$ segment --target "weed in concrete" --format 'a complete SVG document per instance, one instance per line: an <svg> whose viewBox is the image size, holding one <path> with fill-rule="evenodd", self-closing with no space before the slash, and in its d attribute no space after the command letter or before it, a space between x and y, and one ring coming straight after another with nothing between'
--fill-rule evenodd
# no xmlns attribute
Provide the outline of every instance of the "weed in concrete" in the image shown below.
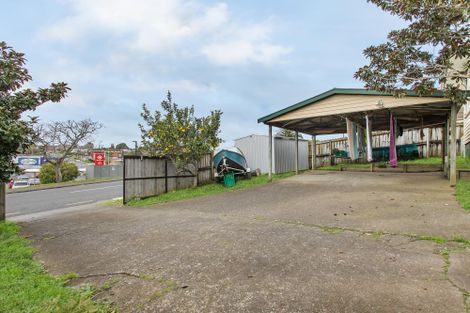
<svg viewBox="0 0 470 313"><path fill-rule="evenodd" d="M470 240L465 239L463 236L459 235L454 235L451 239L450 241L460 243L466 246L470 246Z"/></svg>
<svg viewBox="0 0 470 313"><path fill-rule="evenodd" d="M470 296L470 294L468 292L464 292L463 295L463 301L464 307L466 312L470 312L470 305L468 304L468 300Z"/></svg>
<svg viewBox="0 0 470 313"><path fill-rule="evenodd" d="M144 280L149 281L155 279L152 275L141 273L143 274L139 274L139 278L143 279Z"/></svg>
<svg viewBox="0 0 470 313"><path fill-rule="evenodd" d="M164 297L169 293L177 289L178 288L177 284L173 281L171 280L167 280L162 278L157 281L162 285L163 285L161 289L156 290L151 297L151 299L149 300L160 299Z"/></svg>
<svg viewBox="0 0 470 313"><path fill-rule="evenodd" d="M447 275L449 270L450 264L450 253L447 247L445 247L440 251L440 255L443 257L444 263L443 270L445 275Z"/></svg>
<svg viewBox="0 0 470 313"><path fill-rule="evenodd" d="M368 233L368 236L369 234L371 238L375 240L379 240L384 234L384 232L382 231L377 231L379 232Z"/></svg>
<svg viewBox="0 0 470 313"><path fill-rule="evenodd" d="M340 228L341 227L329 226L322 226L320 227L323 231L324 232L328 234L334 235L335 234L340 234L344 232L344 229Z"/></svg>
<svg viewBox="0 0 470 313"><path fill-rule="evenodd" d="M105 284L104 282L100 288L101 292L102 291L108 290L112 288L112 286L110 282L105 282Z"/></svg>
<svg viewBox="0 0 470 313"><path fill-rule="evenodd" d="M419 235L414 237L416 240L431 241L432 241L438 244L443 244L448 242L448 239L443 237L435 236L427 236Z"/></svg>
<svg viewBox="0 0 470 313"><path fill-rule="evenodd" d="M77 273L73 272L68 272L70 273L66 273L59 276L59 280L60 279L65 282L67 282L71 280L72 279L77 278L80 276Z"/></svg>

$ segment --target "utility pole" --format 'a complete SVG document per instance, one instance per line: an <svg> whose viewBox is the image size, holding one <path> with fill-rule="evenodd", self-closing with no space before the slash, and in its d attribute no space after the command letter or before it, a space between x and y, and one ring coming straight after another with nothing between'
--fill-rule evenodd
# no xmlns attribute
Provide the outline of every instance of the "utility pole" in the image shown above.
<svg viewBox="0 0 470 313"><path fill-rule="evenodd" d="M137 155L138 144L137 141L133 140L135 141L133 141L135 145L134 151L134 154Z"/></svg>

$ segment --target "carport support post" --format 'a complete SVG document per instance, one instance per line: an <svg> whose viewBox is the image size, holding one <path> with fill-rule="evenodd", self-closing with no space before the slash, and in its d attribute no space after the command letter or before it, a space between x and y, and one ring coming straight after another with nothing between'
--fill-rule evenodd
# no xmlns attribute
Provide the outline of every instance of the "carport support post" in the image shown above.
<svg viewBox="0 0 470 313"><path fill-rule="evenodd" d="M443 126L442 141L442 156L443 168L444 176L447 177L448 177L448 160L447 156L448 150L448 120L447 118Z"/></svg>
<svg viewBox="0 0 470 313"><path fill-rule="evenodd" d="M316 168L316 135L313 135L312 138L312 169L315 170Z"/></svg>
<svg viewBox="0 0 470 313"><path fill-rule="evenodd" d="M273 159L273 153L272 155L273 147L273 140L272 131L272 127L273 126L269 125L269 142L268 146L269 146L268 150L269 158L269 166L268 177L268 181L271 182L272 180Z"/></svg>
<svg viewBox="0 0 470 313"><path fill-rule="evenodd" d="M430 140L431 130L428 126L426 134L426 158L429 158L431 154L430 151Z"/></svg>
<svg viewBox="0 0 470 313"><path fill-rule="evenodd" d="M295 174L297 175L299 172L299 146L298 135L298 131L295 131Z"/></svg>
<svg viewBox="0 0 470 313"><path fill-rule="evenodd" d="M450 159L450 171L449 175L450 179L450 184L451 186L455 186L457 181L457 172L456 163L457 151L456 138L456 134L457 126L456 128L457 110L457 104L452 102L451 107L451 115L450 120L451 134L450 149L449 153Z"/></svg>

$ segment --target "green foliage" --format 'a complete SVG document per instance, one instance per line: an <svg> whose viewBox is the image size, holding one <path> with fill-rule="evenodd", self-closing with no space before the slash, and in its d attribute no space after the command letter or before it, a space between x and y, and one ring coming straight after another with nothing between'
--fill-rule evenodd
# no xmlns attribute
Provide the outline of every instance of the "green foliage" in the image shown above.
<svg viewBox="0 0 470 313"><path fill-rule="evenodd" d="M115 148L119 150L128 149L129 149L129 148L126 143L120 143L116 145Z"/></svg>
<svg viewBox="0 0 470 313"><path fill-rule="evenodd" d="M62 177L62 181L69 181L74 180L78 177L79 173L78 169L76 165L72 163L63 163L61 166Z"/></svg>
<svg viewBox="0 0 470 313"><path fill-rule="evenodd" d="M33 250L28 241L18 235L19 228L14 224L9 222L0 222L0 312L18 313L29 312L56 313L96 313L113 312L107 303L97 303L92 300L94 293L93 288L85 286L78 290L64 286L64 280L48 275L41 264L33 260Z"/></svg>
<svg viewBox="0 0 470 313"><path fill-rule="evenodd" d="M361 68L355 73L355 77L365 82L367 88L392 93L397 96L402 96L405 89L411 89L421 95L427 95L433 92L438 84L445 85L445 95L458 104L465 104L466 98L463 86L470 67L470 33L469 22L470 5L468 0L425 1L419 0L368 0L384 10L405 20L409 24L406 28L390 32L388 36L388 42L375 46L371 46L364 50L364 55L370 60L369 64Z"/></svg>
<svg viewBox="0 0 470 313"><path fill-rule="evenodd" d="M39 88L36 92L28 88L22 88L24 84L32 79L25 66L26 60L23 53L16 52L4 42L2 40L0 43L0 182L7 182L12 173L19 172L12 162L15 155L25 150L33 142L33 135L32 126L36 122L36 118L31 118L28 120L22 120L21 116L24 112L36 109L40 105L49 101L58 102L65 97L66 93L70 90L65 83L52 83L49 88Z"/></svg>
<svg viewBox="0 0 470 313"><path fill-rule="evenodd" d="M45 184L56 183L55 165L51 163L47 163L42 166L40 170L39 177L41 184ZM71 163L62 163L60 168L62 175L62 180L63 182L67 181L71 181L78 177L78 169L76 165Z"/></svg>
<svg viewBox="0 0 470 313"><path fill-rule="evenodd" d="M295 138L295 131L287 129L281 129L275 134L278 136L289 138ZM303 138L302 134L298 134L298 138L301 139Z"/></svg>
<svg viewBox="0 0 470 313"><path fill-rule="evenodd" d="M260 175L262 176L253 177L248 180L238 180L235 186L231 188L224 187L223 184L212 183L193 188L179 190L152 197L139 200L130 200L127 204L131 206L142 206L163 203L179 200L182 200L228 192L250 188L263 185L268 183L268 175ZM295 174L292 172L274 175L273 176L273 181L286 178L294 175Z"/></svg>
<svg viewBox="0 0 470 313"><path fill-rule="evenodd" d="M141 115L145 122L146 126L139 124L143 147L150 155L163 157L167 157L174 161L178 169L188 169L187 164L195 164L205 154L215 149L222 141L218 136L220 132L220 120L222 112L217 110L212 112L209 116L199 118L194 116L194 106L181 108L177 104L172 101L171 93L168 92L166 100L161 102L162 111L156 110L152 114L144 103Z"/></svg>

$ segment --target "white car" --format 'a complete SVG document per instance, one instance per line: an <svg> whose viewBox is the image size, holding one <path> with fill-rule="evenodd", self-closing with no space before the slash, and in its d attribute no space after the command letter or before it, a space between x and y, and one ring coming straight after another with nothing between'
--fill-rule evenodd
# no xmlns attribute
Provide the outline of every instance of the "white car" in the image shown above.
<svg viewBox="0 0 470 313"><path fill-rule="evenodd" d="M30 186L30 183L26 180L17 180L19 181L14 181L12 188L12 189L28 187Z"/></svg>

